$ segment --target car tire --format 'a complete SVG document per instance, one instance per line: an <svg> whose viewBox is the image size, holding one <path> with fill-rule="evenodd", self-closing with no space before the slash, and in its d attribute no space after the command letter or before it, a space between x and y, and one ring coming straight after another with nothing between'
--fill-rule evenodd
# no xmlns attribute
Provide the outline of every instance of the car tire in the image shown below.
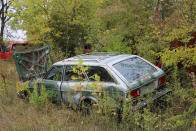
<svg viewBox="0 0 196 131"><path fill-rule="evenodd" d="M84 116L90 115L91 114L96 111L97 108L93 105L97 103L92 100L88 99L85 99L81 101L80 106L80 110Z"/></svg>

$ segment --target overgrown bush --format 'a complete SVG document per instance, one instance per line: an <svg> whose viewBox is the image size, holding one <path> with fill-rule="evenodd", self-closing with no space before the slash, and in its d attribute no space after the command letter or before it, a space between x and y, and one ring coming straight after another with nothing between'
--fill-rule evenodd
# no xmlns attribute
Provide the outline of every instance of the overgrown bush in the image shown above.
<svg viewBox="0 0 196 131"><path fill-rule="evenodd" d="M38 86L37 82L32 83L30 82L26 82L24 83L18 82L16 86L18 94L19 93L21 93L19 94L23 96L19 96L26 99L30 102L29 103L40 109L41 108L45 106L46 106L51 103L51 99L56 96L54 94L52 91L47 90L47 88L43 85Z"/></svg>

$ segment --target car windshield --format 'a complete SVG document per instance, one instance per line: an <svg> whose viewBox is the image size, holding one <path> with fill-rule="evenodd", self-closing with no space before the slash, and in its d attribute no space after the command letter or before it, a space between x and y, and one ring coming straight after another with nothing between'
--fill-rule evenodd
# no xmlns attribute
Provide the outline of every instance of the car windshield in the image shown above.
<svg viewBox="0 0 196 131"><path fill-rule="evenodd" d="M49 72L45 78L45 79L50 80L60 81L62 76L62 74L63 66L56 66L52 68Z"/></svg>
<svg viewBox="0 0 196 131"><path fill-rule="evenodd" d="M131 82L135 80L140 79L153 73L157 71L158 70L143 60L138 57L134 57L132 58L131 58L121 61L120 62L113 65L115 69L121 73L128 82Z"/></svg>

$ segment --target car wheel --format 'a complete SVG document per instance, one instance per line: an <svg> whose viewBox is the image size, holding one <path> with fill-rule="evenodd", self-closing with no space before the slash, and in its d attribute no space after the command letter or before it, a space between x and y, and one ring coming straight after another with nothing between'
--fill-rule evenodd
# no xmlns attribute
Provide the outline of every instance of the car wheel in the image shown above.
<svg viewBox="0 0 196 131"><path fill-rule="evenodd" d="M82 101L80 105L80 110L84 116L85 116L95 113L97 111L97 107L93 105L97 104L93 101L89 99L86 99Z"/></svg>

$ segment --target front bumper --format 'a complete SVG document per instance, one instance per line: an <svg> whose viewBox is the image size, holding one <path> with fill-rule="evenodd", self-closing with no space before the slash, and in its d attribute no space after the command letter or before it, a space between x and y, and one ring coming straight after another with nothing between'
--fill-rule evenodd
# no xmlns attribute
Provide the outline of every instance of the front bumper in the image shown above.
<svg viewBox="0 0 196 131"><path fill-rule="evenodd" d="M172 90L168 88L164 88L164 89L157 93L152 97L150 99L144 100L141 102L137 104L137 105L132 107L132 111L135 111L144 107L148 104L154 102L152 101L156 100L161 97L171 92Z"/></svg>

